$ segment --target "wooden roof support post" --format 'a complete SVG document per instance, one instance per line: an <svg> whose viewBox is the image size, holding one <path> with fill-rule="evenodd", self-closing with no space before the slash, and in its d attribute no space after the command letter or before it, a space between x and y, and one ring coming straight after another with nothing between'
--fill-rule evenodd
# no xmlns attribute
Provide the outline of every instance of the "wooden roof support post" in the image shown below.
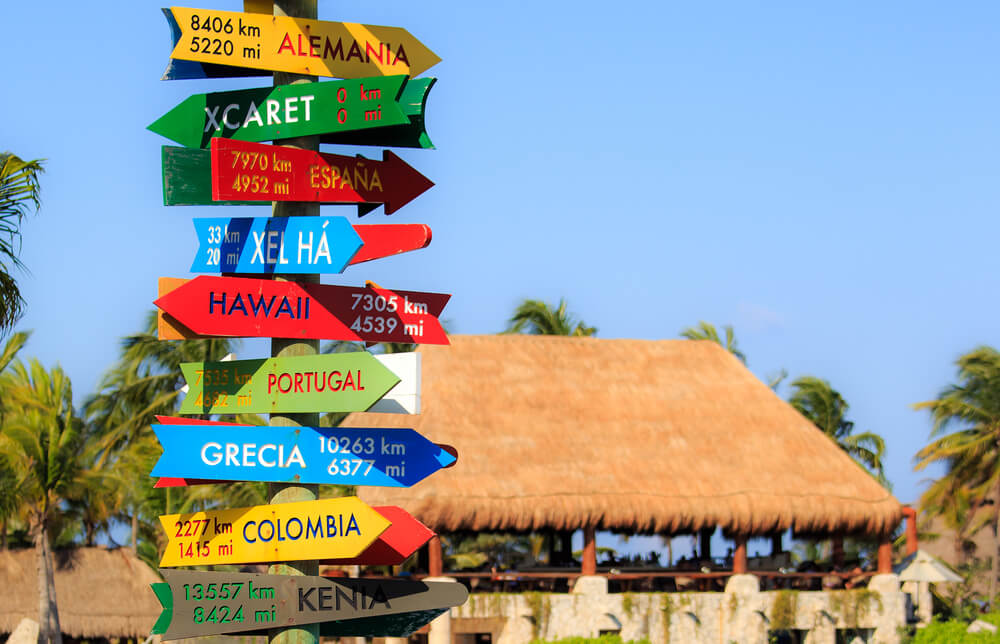
<svg viewBox="0 0 1000 644"><path fill-rule="evenodd" d="M918 548L918 538L916 516L916 512L912 507L904 506L903 513L906 522L905 529L906 555L910 555L916 552Z"/></svg>
<svg viewBox="0 0 1000 644"><path fill-rule="evenodd" d="M772 556L777 555L783 552L783 542L782 544L783 533L779 531L771 535L771 552Z"/></svg>
<svg viewBox="0 0 1000 644"><path fill-rule="evenodd" d="M843 535L836 535L831 538L831 544L832 552L831 556L833 565L837 568L842 568L844 564L844 550Z"/></svg>
<svg viewBox="0 0 1000 644"><path fill-rule="evenodd" d="M559 563L562 564L571 562L573 558L572 553L572 540L573 530L563 530L558 533L560 541L560 556Z"/></svg>
<svg viewBox="0 0 1000 644"><path fill-rule="evenodd" d="M734 535L735 549L733 555L733 574L746 574L747 570L747 545L748 537L745 535Z"/></svg>
<svg viewBox="0 0 1000 644"><path fill-rule="evenodd" d="M583 528L583 536L584 542L583 546L581 574L585 576L591 575L596 575L597 570L596 559L596 526L588 526Z"/></svg>
<svg viewBox="0 0 1000 644"><path fill-rule="evenodd" d="M881 539L878 550L878 563L877 570L878 574L888 574L892 573L892 557L893 551L891 535L884 535Z"/></svg>
<svg viewBox="0 0 1000 644"><path fill-rule="evenodd" d="M442 544L439 536L435 536L430 539L427 546L428 550L428 572L430 577L441 577L443 574L443 559Z"/></svg>
<svg viewBox="0 0 1000 644"><path fill-rule="evenodd" d="M715 527L714 526L710 528L702 528L699 532L700 539L699 550L699 558L703 561L711 559L711 538L715 531Z"/></svg>

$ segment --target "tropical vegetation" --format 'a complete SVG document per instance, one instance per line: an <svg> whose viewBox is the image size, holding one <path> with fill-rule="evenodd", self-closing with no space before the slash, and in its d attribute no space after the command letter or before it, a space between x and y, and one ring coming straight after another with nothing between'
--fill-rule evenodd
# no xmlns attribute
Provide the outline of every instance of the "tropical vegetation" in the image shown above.
<svg viewBox="0 0 1000 644"><path fill-rule="evenodd" d="M10 152L2 152L0 156L0 335L11 329L22 313L24 304L13 270L22 268L18 255L22 219L28 212L39 207L39 176L43 171L42 160L25 161Z"/></svg>
<svg viewBox="0 0 1000 644"><path fill-rule="evenodd" d="M969 512L964 516L955 516L948 500L950 495L967 508L989 507L989 521L995 544L1000 530L1000 417L1000 354L993 347L981 346L959 357L957 361L957 382L946 386L935 399L915 404L915 409L929 411L933 424L931 442L917 453L917 469L922 469L933 463L943 464L947 472L923 495L929 509L941 515L963 535L973 534L983 527L982 519L976 519L977 513ZM1000 553L994 551L991 555L992 570L989 576L989 596L995 610L997 606L997 584L1000 573Z"/></svg>
<svg viewBox="0 0 1000 644"><path fill-rule="evenodd" d="M122 534L121 526L129 526L129 543L142 558L154 565L165 543L156 518L163 513L266 503L265 485L249 483L157 489L148 475L161 450L150 428L156 416L176 413L183 383L178 365L183 362L221 359L237 347L230 339L157 341L155 315L150 313L141 331L123 339L117 361L103 375L96 392L86 397L79 411L74 407L70 378L57 366L48 367L20 356L30 337L27 332L11 333L0 351L0 547L34 547L38 556L42 641L59 642L59 620L49 550L71 544L114 543L113 533ZM989 527L996 531L999 518L992 500L1000 495L1000 353L983 346L959 358L957 383L944 388L937 399L915 405L932 414L932 442L918 452L918 468L942 462L947 473L929 486L923 502L963 534L971 535L985 524L968 522L973 508L990 507ZM884 440L873 432L856 432L844 397L825 380L803 375L790 383L789 403L875 476L883 476ZM553 533L528 535L466 534L442 535L449 569L519 566L526 560L543 561L567 535ZM553 306L539 300L525 300L514 309L504 332L591 337L598 331L570 313L565 299ZM682 330L681 337L717 342L746 364L731 325L718 330L706 321ZM968 619L977 614L975 598L968 584L941 609L950 616ZM363 349L349 342L325 345L325 353ZM385 352L413 349L408 345L376 347ZM240 416L240 422L263 423L259 417ZM335 425L340 417L327 416L323 422ZM968 567L970 579L981 569Z"/></svg>

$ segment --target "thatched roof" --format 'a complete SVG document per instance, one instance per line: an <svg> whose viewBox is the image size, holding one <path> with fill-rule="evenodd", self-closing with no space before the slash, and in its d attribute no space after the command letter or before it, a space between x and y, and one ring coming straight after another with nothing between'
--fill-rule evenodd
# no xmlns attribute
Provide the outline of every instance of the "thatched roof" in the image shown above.
<svg viewBox="0 0 1000 644"><path fill-rule="evenodd" d="M146 638L160 613L160 605L149 585L160 580L155 571L136 557L130 549L79 548L54 552L56 595L62 632L75 638ZM24 617L38 620L38 585L37 558L34 549L0 550L0 633L11 633Z"/></svg>
<svg viewBox="0 0 1000 644"><path fill-rule="evenodd" d="M722 348L713 342L682 340L648 341L518 335L450 336L451 346L422 346L422 414L418 416L366 413L350 414L344 426L413 427L433 441L457 447L459 462L410 488L363 488L359 494L369 503L401 505L433 529L442 531L576 529L586 525L644 533L680 533L717 525L732 532L759 534L790 527L802 532L858 532L876 535L890 531L901 519L901 504L831 441Z"/></svg>

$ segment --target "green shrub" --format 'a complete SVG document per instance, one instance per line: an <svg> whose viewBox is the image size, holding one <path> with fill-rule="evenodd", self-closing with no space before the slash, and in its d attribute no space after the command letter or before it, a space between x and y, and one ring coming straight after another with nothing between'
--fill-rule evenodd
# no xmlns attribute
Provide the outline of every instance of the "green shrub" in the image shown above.
<svg viewBox="0 0 1000 644"><path fill-rule="evenodd" d="M936 620L924 628L917 630L911 642L915 644L969 644L1000 643L1000 633L994 634L984 632L971 634L966 632L969 624L963 621L953 620L942 622ZM993 623L1000 619L1000 615L993 614L980 616L981 620Z"/></svg>
<svg viewBox="0 0 1000 644"><path fill-rule="evenodd" d="M571 637L553 641L537 640L532 640L529 644L650 644L648 639L623 641L619 635L604 635L595 638L579 637Z"/></svg>

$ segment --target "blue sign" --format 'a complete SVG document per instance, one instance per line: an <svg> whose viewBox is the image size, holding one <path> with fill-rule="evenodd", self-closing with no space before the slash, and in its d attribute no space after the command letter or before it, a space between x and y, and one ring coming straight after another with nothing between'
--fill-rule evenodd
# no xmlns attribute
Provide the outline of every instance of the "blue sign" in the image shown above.
<svg viewBox="0 0 1000 644"><path fill-rule="evenodd" d="M199 249L190 271L199 273L295 274L318 273L341 273L364 243L345 217L246 217L241 218L197 218L193 220L199 242Z"/></svg>
<svg viewBox="0 0 1000 644"><path fill-rule="evenodd" d="M455 462L456 457L409 428L343 428L241 426L209 424L187 425L167 425L153 424L152 428L164 449L150 476L225 481L250 481L395 487L409 487L438 470Z"/></svg>

